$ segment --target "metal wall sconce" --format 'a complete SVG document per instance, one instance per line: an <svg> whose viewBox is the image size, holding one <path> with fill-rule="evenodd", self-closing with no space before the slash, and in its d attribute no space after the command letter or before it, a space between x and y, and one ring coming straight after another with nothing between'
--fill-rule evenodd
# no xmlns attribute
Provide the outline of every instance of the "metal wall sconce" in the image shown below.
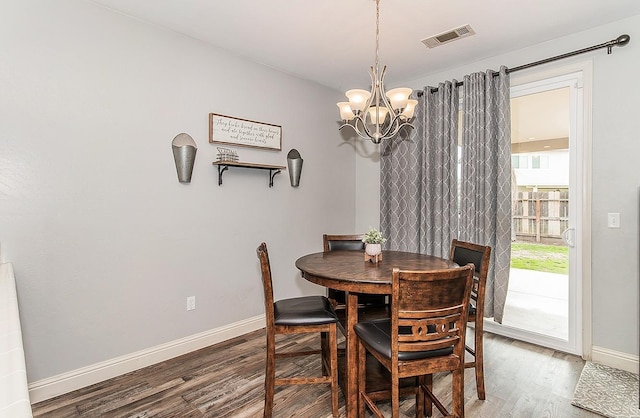
<svg viewBox="0 0 640 418"><path fill-rule="evenodd" d="M289 173L290 181L292 187L298 187L300 179L303 161L299 153L296 149L291 149L287 155L287 161Z"/></svg>
<svg viewBox="0 0 640 418"><path fill-rule="evenodd" d="M172 147L179 183L190 183L197 149L197 145L191 136L185 133L180 133L172 140Z"/></svg>

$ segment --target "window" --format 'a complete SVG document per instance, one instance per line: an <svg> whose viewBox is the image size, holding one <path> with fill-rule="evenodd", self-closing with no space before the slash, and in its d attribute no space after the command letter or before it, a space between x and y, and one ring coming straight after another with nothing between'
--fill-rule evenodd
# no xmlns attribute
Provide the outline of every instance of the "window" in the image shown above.
<svg viewBox="0 0 640 418"><path fill-rule="evenodd" d="M532 163L531 168L536 169L548 169L549 167L549 157L547 156L534 155L533 157L532 155Z"/></svg>

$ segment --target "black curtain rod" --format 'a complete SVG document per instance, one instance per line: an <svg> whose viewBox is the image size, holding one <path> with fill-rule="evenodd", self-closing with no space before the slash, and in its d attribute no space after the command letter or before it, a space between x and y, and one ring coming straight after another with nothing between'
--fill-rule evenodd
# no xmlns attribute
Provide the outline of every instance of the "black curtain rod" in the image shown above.
<svg viewBox="0 0 640 418"><path fill-rule="evenodd" d="M607 54L611 54L613 46L619 46L621 47L627 45L630 41L630 35L624 34L613 40L600 44L574 51L549 58L537 61L512 68L507 69L506 72L510 73L526 69L551 62L570 57L589 52L603 48L607 48ZM431 92L434 93L438 91L438 88L431 88ZM463 82L456 82L456 87L462 86ZM418 97L423 95L422 90L417 92ZM496 76L498 73L495 73Z"/></svg>

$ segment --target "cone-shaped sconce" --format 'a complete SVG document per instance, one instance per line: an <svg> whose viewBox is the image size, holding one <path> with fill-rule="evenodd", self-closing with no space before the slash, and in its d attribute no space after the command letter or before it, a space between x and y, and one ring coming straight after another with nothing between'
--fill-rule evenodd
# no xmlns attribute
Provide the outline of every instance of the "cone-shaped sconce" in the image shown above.
<svg viewBox="0 0 640 418"><path fill-rule="evenodd" d="M300 179L303 161L299 153L296 149L291 149L287 155L288 173L289 171L290 182L292 187L298 187Z"/></svg>
<svg viewBox="0 0 640 418"><path fill-rule="evenodd" d="M172 144L173 153L179 182L182 183L190 183L197 149L196 143L191 136L185 133L180 133L173 139Z"/></svg>

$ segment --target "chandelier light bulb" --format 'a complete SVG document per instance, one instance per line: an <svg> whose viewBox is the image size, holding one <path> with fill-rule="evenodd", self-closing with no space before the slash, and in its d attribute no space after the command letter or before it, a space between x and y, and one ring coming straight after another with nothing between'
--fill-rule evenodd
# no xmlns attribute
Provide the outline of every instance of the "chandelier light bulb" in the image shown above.
<svg viewBox="0 0 640 418"><path fill-rule="evenodd" d="M390 102L393 109L396 110L403 109L407 106L407 102L411 93L412 93L412 89L408 88L394 88L396 89L389 90L386 95Z"/></svg>
<svg viewBox="0 0 640 418"><path fill-rule="evenodd" d="M418 101L413 99L407 100L407 104L401 114L405 119L406 120L413 118L415 109L416 104L417 105Z"/></svg>
<svg viewBox="0 0 640 418"><path fill-rule="evenodd" d="M350 106L349 102L341 102L337 103L337 105L339 107L340 111L340 116L342 120L347 121L354 119L355 115Z"/></svg>
<svg viewBox="0 0 640 418"><path fill-rule="evenodd" d="M368 91L360 89L351 89L353 90L348 90L345 94L348 99L351 110L355 113L363 111L367 107L367 102L371 96L371 93Z"/></svg>
<svg viewBox="0 0 640 418"><path fill-rule="evenodd" d="M388 113L388 109L384 107L375 106L371 106L368 110L369 117L372 124L383 124L385 121Z"/></svg>

